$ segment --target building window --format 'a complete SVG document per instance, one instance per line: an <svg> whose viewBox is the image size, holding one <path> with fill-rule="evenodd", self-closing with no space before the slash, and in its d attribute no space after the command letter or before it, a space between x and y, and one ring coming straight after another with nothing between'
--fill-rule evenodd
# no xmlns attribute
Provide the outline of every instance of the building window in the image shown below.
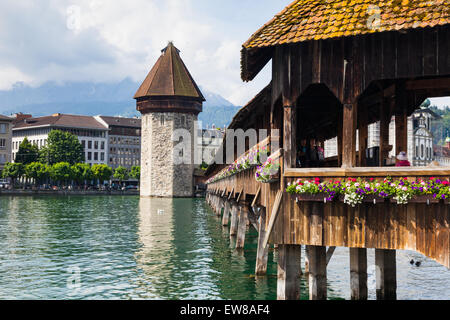
<svg viewBox="0 0 450 320"><path fill-rule="evenodd" d="M88 141L88 149L92 149L92 141Z"/></svg>
<svg viewBox="0 0 450 320"><path fill-rule="evenodd" d="M0 149L5 149L6 147L6 139L0 139Z"/></svg>
<svg viewBox="0 0 450 320"><path fill-rule="evenodd" d="M425 157L424 156L424 146L422 143L421 148L421 158Z"/></svg>
<svg viewBox="0 0 450 320"><path fill-rule="evenodd" d="M94 152L94 161L98 161L98 152Z"/></svg>
<svg viewBox="0 0 450 320"><path fill-rule="evenodd" d="M101 152L100 156L100 160L103 161L105 160L105 153L103 152Z"/></svg>
<svg viewBox="0 0 450 320"><path fill-rule="evenodd" d="M5 124L0 124L0 133L2 134L6 134L7 130L7 126L9 125Z"/></svg>
<svg viewBox="0 0 450 320"><path fill-rule="evenodd" d="M86 141L84 140L81 141L81 143L84 150L86 146Z"/></svg>
<svg viewBox="0 0 450 320"><path fill-rule="evenodd" d="M88 161L91 161L92 159L92 153L90 152L88 152Z"/></svg>
<svg viewBox="0 0 450 320"><path fill-rule="evenodd" d="M94 149L98 149L99 146L98 141L95 141L94 144Z"/></svg>
<svg viewBox="0 0 450 320"><path fill-rule="evenodd" d="M104 150L105 148L105 143L103 140L101 143L101 149Z"/></svg>

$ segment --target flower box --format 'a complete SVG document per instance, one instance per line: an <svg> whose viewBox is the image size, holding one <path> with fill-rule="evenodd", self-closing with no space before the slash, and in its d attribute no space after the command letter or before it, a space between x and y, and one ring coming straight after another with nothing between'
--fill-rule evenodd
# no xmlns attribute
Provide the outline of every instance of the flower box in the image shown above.
<svg viewBox="0 0 450 320"><path fill-rule="evenodd" d="M299 194L296 196L297 200L302 201L321 202L325 202L328 197L329 197L328 194L324 193L310 194L304 193L306 194Z"/></svg>
<svg viewBox="0 0 450 320"><path fill-rule="evenodd" d="M436 199L431 195L417 195L415 196L414 196L407 202L412 203L439 203L440 201L440 199Z"/></svg>
<svg viewBox="0 0 450 320"><path fill-rule="evenodd" d="M364 203L375 203L373 204L383 203L390 200L390 198L386 198L378 196L379 195L372 194L370 195L366 195L363 200Z"/></svg>
<svg viewBox="0 0 450 320"><path fill-rule="evenodd" d="M265 183L274 183L279 181L280 179L280 178L279 174L275 174L277 175L270 176L269 179L261 181L258 182Z"/></svg>

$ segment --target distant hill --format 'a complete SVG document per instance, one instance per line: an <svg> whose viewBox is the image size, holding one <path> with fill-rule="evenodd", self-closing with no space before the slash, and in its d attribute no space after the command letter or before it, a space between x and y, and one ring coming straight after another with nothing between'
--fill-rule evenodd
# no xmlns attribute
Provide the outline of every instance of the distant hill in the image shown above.
<svg viewBox="0 0 450 320"><path fill-rule="evenodd" d="M114 83L71 82L60 84L49 82L35 88L29 86L22 83L17 83L12 90L0 91L0 114L9 115L19 112L32 114L34 116L41 116L56 113L66 113L71 114L120 116L131 117L141 115L136 111L135 102L133 96L140 84L128 78L120 82ZM204 104L204 111L199 116L199 120L203 122L204 127L214 125L218 127L227 126L239 108L235 106L220 95L201 88L202 92L207 100Z"/></svg>

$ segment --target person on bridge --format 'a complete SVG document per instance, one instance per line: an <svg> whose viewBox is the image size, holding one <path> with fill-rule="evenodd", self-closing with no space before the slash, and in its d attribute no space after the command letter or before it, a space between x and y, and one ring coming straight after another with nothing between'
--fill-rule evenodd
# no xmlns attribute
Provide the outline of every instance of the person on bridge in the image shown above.
<svg viewBox="0 0 450 320"><path fill-rule="evenodd" d="M410 161L409 163L408 158L406 152L402 151L402 153L401 151L397 157L397 159L396 166L399 167L407 166L411 166Z"/></svg>

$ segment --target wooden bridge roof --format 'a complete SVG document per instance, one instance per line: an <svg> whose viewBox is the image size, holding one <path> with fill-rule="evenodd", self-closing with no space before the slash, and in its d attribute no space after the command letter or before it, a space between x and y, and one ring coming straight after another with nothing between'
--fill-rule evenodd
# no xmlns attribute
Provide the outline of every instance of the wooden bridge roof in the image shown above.
<svg viewBox="0 0 450 320"><path fill-rule="evenodd" d="M245 48L272 46L290 43L296 43L309 40L315 40L358 35L377 32L403 30L414 28L432 27L450 23L450 1L444 0L425 1L421 0L395 0L385 1L363 0L333 0L329 1L317 0L296 0L261 28L244 44ZM370 22L376 22L372 17L378 14L380 18L379 25Z"/></svg>
<svg viewBox="0 0 450 320"><path fill-rule="evenodd" d="M364 0L296 0L252 35L248 41L243 44L242 57L242 80L251 81L255 75L255 71L247 72L247 60L252 59L252 68L261 69L269 60L267 56L254 58L250 51L257 49L267 49L274 46L286 44L292 44L307 41L338 38L390 31L396 31L450 24L450 0L434 0L430 1L418 0L392 0L386 1Z"/></svg>

